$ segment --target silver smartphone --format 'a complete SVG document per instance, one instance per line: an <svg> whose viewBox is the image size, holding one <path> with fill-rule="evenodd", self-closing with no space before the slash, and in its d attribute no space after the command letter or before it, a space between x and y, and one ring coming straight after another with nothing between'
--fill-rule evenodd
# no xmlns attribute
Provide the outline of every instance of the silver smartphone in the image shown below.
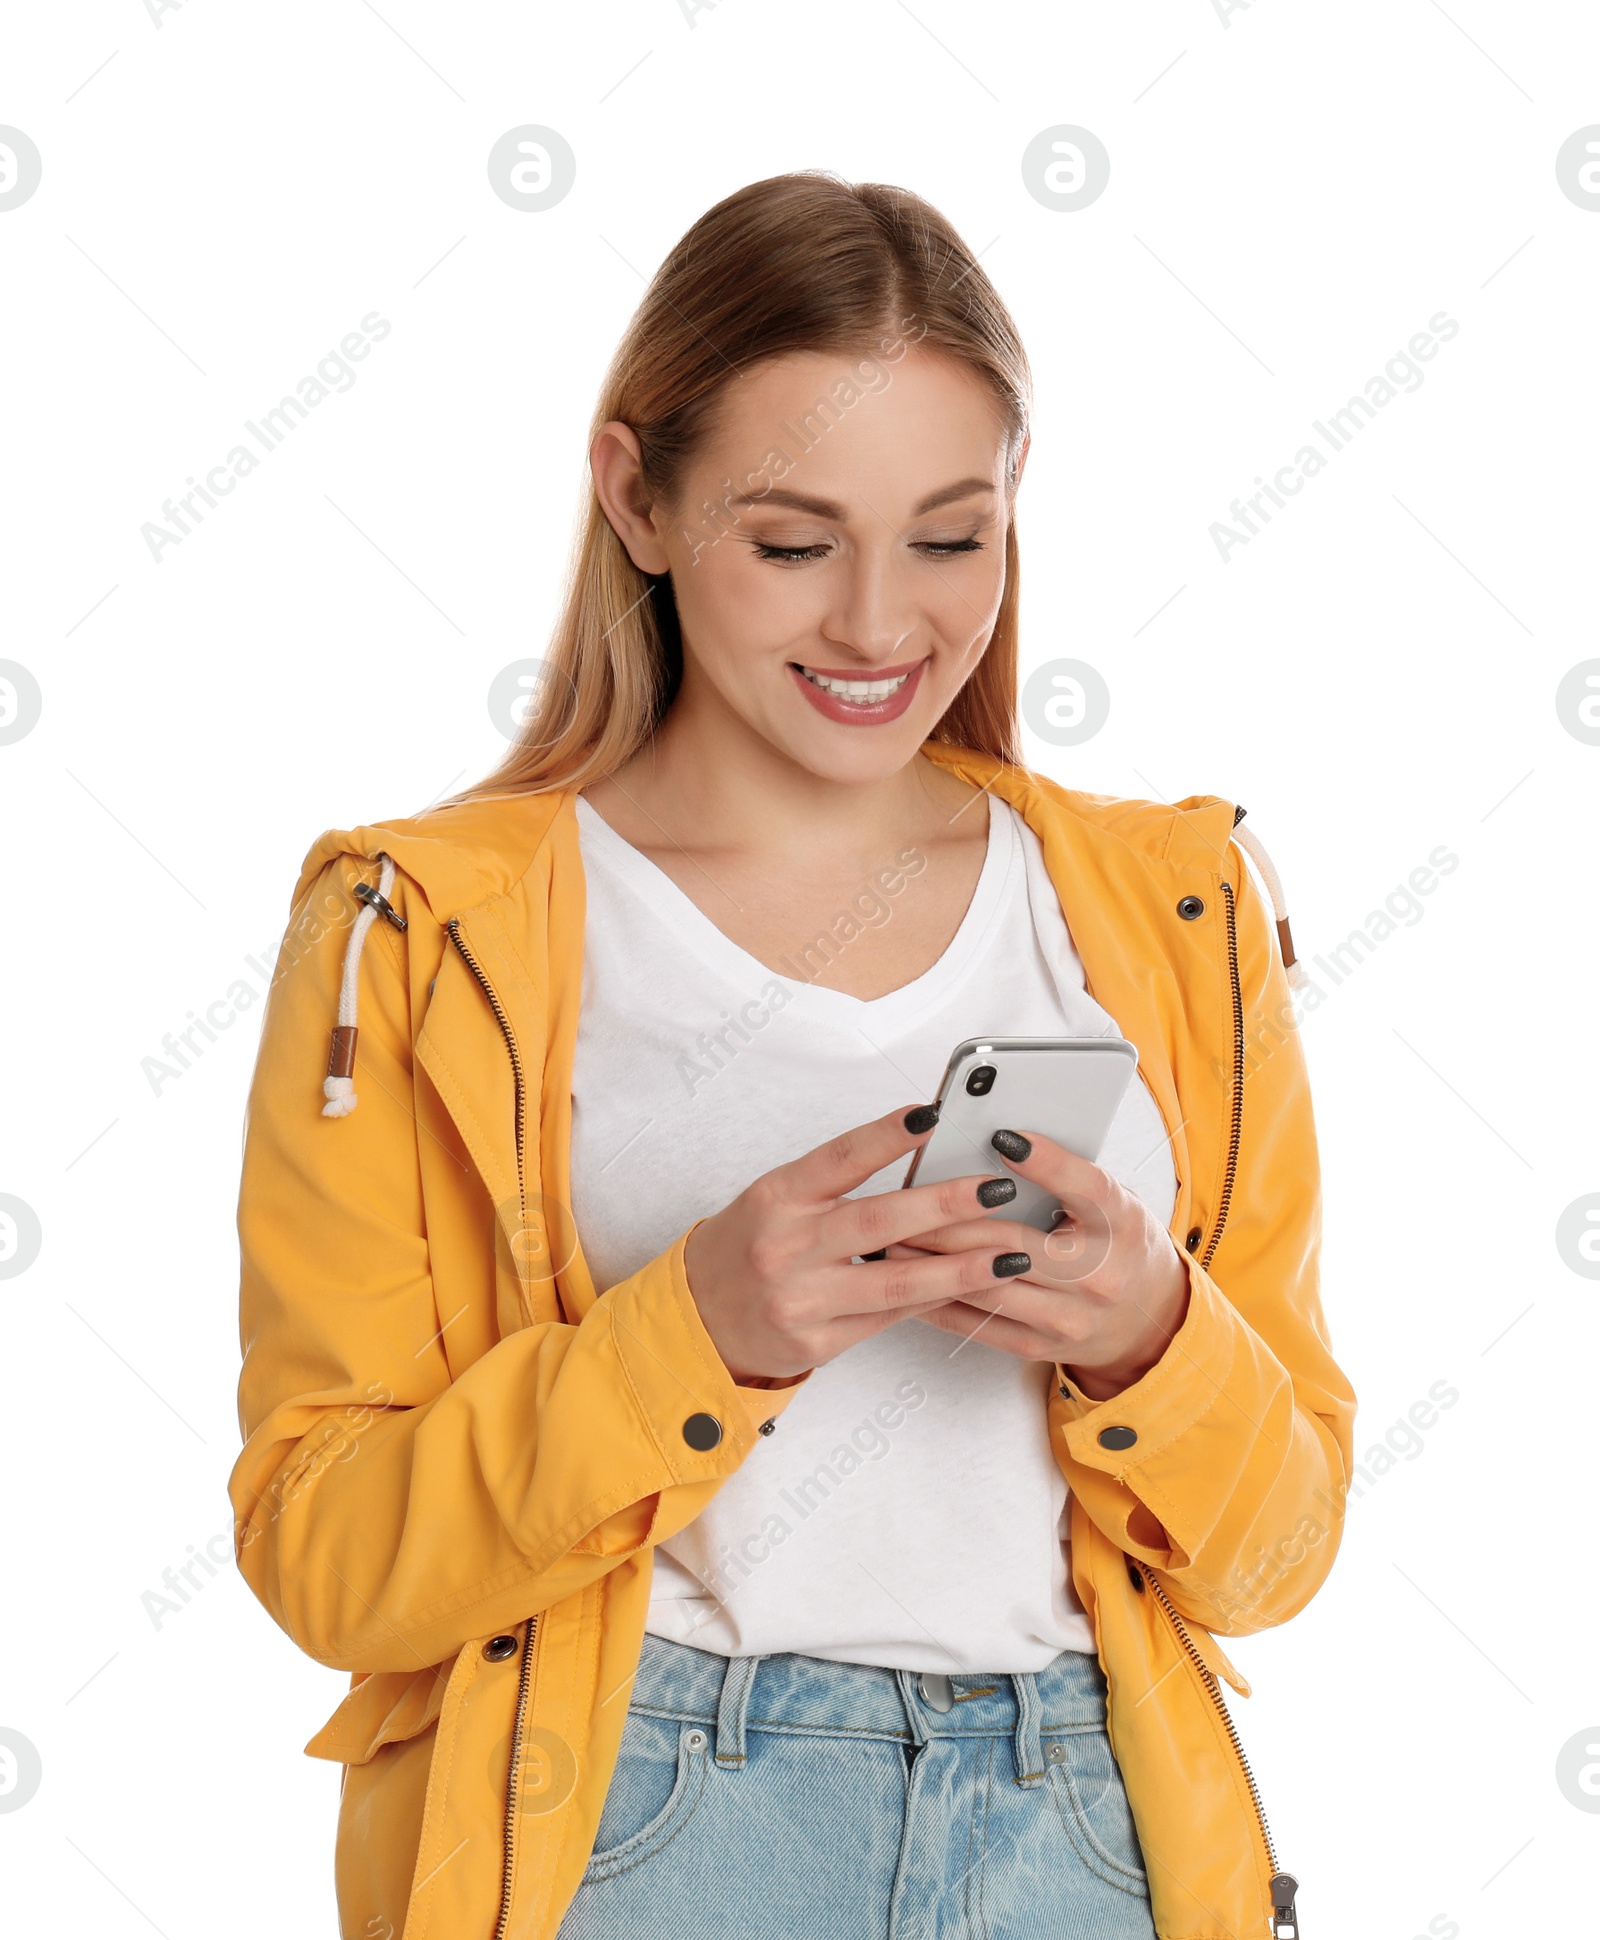
<svg viewBox="0 0 1600 1940"><path fill-rule="evenodd" d="M1122 1038L990 1038L965 1041L953 1051L938 1096L941 1117L931 1137L913 1156L904 1186L926 1185L976 1173L998 1175L1009 1170L991 1144L992 1133L1000 1129L1040 1133L1085 1159L1096 1160L1138 1063L1137 1047ZM1050 1192L1017 1176L1018 1198L988 1216L1051 1231L1060 1218L1061 1204Z"/></svg>

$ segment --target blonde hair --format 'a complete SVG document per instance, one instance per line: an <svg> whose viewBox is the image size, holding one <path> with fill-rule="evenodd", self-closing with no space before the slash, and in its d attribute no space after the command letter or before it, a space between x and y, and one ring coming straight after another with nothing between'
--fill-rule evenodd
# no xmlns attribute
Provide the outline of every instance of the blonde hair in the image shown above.
<svg viewBox="0 0 1600 1940"><path fill-rule="evenodd" d="M685 466L708 431L727 382L760 360L802 351L878 352L905 340L943 351L973 369L993 390L1006 430L1012 482L1028 426L1032 381L1016 326L975 258L942 214L910 191L879 184L851 184L824 172L778 175L741 189L699 217L659 267L615 353L600 392L590 436L611 419L630 425L641 442L643 487L650 503L677 505ZM670 578L636 568L590 485L561 609L529 718L499 767L445 805L498 794L581 788L620 767L649 739L677 693L683 650ZM1014 521L1007 520L1004 596L981 662L934 729L932 738L1017 762L1016 694L1019 561Z"/></svg>

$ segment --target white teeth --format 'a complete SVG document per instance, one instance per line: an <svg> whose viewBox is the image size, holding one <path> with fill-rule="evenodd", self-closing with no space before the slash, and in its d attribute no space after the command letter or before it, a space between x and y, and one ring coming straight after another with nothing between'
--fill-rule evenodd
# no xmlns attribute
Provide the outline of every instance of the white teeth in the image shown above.
<svg viewBox="0 0 1600 1940"><path fill-rule="evenodd" d="M899 690L910 676L909 672L888 680L870 681L848 681L822 675L802 666L801 670L805 678L825 691L855 703L866 704L875 703L887 698Z"/></svg>

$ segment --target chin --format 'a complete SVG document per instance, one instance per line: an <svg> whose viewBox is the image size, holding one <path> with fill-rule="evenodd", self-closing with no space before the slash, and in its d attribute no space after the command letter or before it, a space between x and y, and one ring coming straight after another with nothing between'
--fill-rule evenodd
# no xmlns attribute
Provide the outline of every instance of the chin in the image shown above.
<svg viewBox="0 0 1600 1940"><path fill-rule="evenodd" d="M903 770L918 752L932 727L904 719L876 728L831 727L824 723L801 733L773 734L768 736L792 762L817 778L837 783L859 785L884 780Z"/></svg>

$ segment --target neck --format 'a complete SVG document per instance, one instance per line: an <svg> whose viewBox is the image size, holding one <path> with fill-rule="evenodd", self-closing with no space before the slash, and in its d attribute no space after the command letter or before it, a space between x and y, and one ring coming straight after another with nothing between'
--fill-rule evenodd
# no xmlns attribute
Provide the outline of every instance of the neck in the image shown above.
<svg viewBox="0 0 1600 1940"><path fill-rule="evenodd" d="M692 850L760 856L779 866L796 865L801 876L813 874L820 856L834 864L877 861L912 838L937 839L972 796L972 788L919 754L893 773L865 780L835 780L805 769L718 704L708 709L687 692L681 694L649 745L594 792L613 788L656 830L655 841Z"/></svg>

